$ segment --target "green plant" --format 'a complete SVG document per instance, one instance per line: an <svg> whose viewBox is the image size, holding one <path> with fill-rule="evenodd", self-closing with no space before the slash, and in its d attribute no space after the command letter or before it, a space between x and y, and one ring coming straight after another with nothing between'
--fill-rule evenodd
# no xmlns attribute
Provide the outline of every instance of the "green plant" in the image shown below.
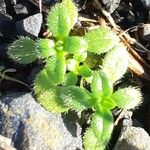
<svg viewBox="0 0 150 150"><path fill-rule="evenodd" d="M38 39L35 41L27 37L21 37L10 45L8 52L10 57L19 63L23 64L27 64L39 59L43 59L46 64L36 77L34 83L34 89L37 99L42 106L49 111L54 112L64 112L70 109L78 111L82 111L90 108L94 111L90 127L87 130L83 138L85 149L90 150L103 150L106 146L111 136L113 128L113 118L111 110L116 107L130 109L136 107L141 102L141 95L138 88L129 87L113 91L113 84L124 75L128 66L128 54L126 49L123 45L119 43L119 39L117 35L108 28L102 28L93 30L86 33L84 37L75 36L71 36L70 31L75 25L78 16L77 9L71 0L63 0L61 4L56 4L51 10L47 18L47 23L48 29L53 33L53 38L42 39ZM95 72L85 61L88 57L87 53L93 53L98 54L105 53L108 52L104 58L104 59L100 69L98 65Z"/></svg>

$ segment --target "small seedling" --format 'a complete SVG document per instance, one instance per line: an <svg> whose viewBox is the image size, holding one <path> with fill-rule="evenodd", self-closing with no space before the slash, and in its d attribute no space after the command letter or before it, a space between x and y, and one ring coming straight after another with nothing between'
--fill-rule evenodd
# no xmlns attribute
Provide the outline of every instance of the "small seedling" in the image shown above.
<svg viewBox="0 0 150 150"><path fill-rule="evenodd" d="M113 118L111 110L116 107L130 109L136 107L141 102L141 94L138 88L133 87L129 87L113 91L113 84L124 75L128 66L128 54L126 49L122 43L121 45L117 35L108 28L102 28L89 31L83 36L72 36L70 32L73 28L77 20L78 16L77 9L71 0L63 0L62 3L56 5L52 8L47 17L47 25L53 36L52 38L38 39L35 41L27 37L21 37L10 45L8 51L8 55L17 62L21 64L27 64L31 63L37 59L42 59L46 64L36 77L34 83L34 91L38 101L46 110L53 112L65 112L70 109L78 111L82 111L89 108L94 111L90 127L87 130L84 135L83 139L84 146L86 150L104 150L108 143L113 129ZM102 53L107 53L102 63L101 70L97 65L97 71L91 69L85 61L88 57L87 53L93 53L98 55Z"/></svg>

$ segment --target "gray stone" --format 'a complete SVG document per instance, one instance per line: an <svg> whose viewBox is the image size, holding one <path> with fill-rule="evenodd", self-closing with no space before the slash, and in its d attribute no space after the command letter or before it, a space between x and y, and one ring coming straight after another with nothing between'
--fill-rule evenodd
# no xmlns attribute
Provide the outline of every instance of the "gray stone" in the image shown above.
<svg viewBox="0 0 150 150"><path fill-rule="evenodd" d="M115 150L150 150L150 137L146 131L142 128L138 127L128 126L127 127L123 127L118 140L114 149Z"/></svg>
<svg viewBox="0 0 150 150"><path fill-rule="evenodd" d="M17 150L15 148L11 146L11 140L1 135L0 136L0 150Z"/></svg>
<svg viewBox="0 0 150 150"><path fill-rule="evenodd" d="M25 6L21 4L16 4L14 7L15 12L18 16L18 14L23 15L27 15L29 13L26 6Z"/></svg>
<svg viewBox="0 0 150 150"><path fill-rule="evenodd" d="M150 10L150 0L141 0L146 9Z"/></svg>
<svg viewBox="0 0 150 150"><path fill-rule="evenodd" d="M143 25L141 36L142 38L143 39L147 41L150 41L150 24L147 24Z"/></svg>
<svg viewBox="0 0 150 150"><path fill-rule="evenodd" d="M37 13L39 14L36 14L32 16L30 16L22 20L17 22L16 24L16 28L19 35L34 37L38 37L39 31L40 33L42 23L43 21L43 17L41 13Z"/></svg>
<svg viewBox="0 0 150 150"><path fill-rule="evenodd" d="M0 133L5 136L9 138L13 141L14 145L14 147L18 150L74 150L78 150L82 149L81 130L80 126L77 122L77 116L74 114L70 114L70 113L62 115L60 114L54 114L47 111L37 103L30 93L13 93L15 94L11 94L7 95L0 100Z"/></svg>
<svg viewBox="0 0 150 150"><path fill-rule="evenodd" d="M6 13L6 5L4 0L0 0L0 13Z"/></svg>
<svg viewBox="0 0 150 150"><path fill-rule="evenodd" d="M106 8L110 13L113 13L115 9L119 6L120 2L120 0L102 0L102 1Z"/></svg>

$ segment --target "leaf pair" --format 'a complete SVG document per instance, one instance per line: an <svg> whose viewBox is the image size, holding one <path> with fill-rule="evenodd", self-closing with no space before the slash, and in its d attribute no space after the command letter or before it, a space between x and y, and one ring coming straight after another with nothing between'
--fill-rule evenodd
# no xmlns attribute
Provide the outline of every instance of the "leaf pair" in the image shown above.
<svg viewBox="0 0 150 150"><path fill-rule="evenodd" d="M52 85L50 81L49 77L46 70L44 69L38 74L35 80L35 83L34 90L37 96L38 101L44 106L44 108L50 111L55 112L62 112L66 111L71 108L72 109L79 111L92 107L93 103L92 105L91 97L90 93L86 90L82 88L75 86L63 86L65 87L60 86ZM44 83L46 84L43 84Z"/></svg>

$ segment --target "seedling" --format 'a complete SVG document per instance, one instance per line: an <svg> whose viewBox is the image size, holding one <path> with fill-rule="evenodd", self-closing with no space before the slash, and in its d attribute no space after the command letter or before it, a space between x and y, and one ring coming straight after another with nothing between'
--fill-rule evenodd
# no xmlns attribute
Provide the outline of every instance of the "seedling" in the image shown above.
<svg viewBox="0 0 150 150"><path fill-rule="evenodd" d="M128 54L126 49L122 43L121 45L117 35L108 28L102 28L89 31L82 37L70 35L70 30L73 29L78 17L77 9L71 0L63 0L62 3L56 5L52 8L47 17L47 25L54 38L38 39L35 41L27 37L21 37L10 45L8 52L8 55L17 62L21 64L27 64L31 63L37 59L42 59L46 64L36 77L34 83L34 91L38 101L43 107L49 111L59 113L68 111L70 109L78 111L82 111L91 108L94 112L90 126L85 133L83 139L84 146L86 150L104 150L108 143L113 129L113 118L111 110L116 107L130 109L136 107L141 102L141 94L138 88L133 87L129 87L113 91L113 84L124 75L128 66ZM105 57L100 70L98 65L96 71L89 67L85 60L88 58L87 53L101 54L108 52ZM83 82L90 86L87 87Z"/></svg>

